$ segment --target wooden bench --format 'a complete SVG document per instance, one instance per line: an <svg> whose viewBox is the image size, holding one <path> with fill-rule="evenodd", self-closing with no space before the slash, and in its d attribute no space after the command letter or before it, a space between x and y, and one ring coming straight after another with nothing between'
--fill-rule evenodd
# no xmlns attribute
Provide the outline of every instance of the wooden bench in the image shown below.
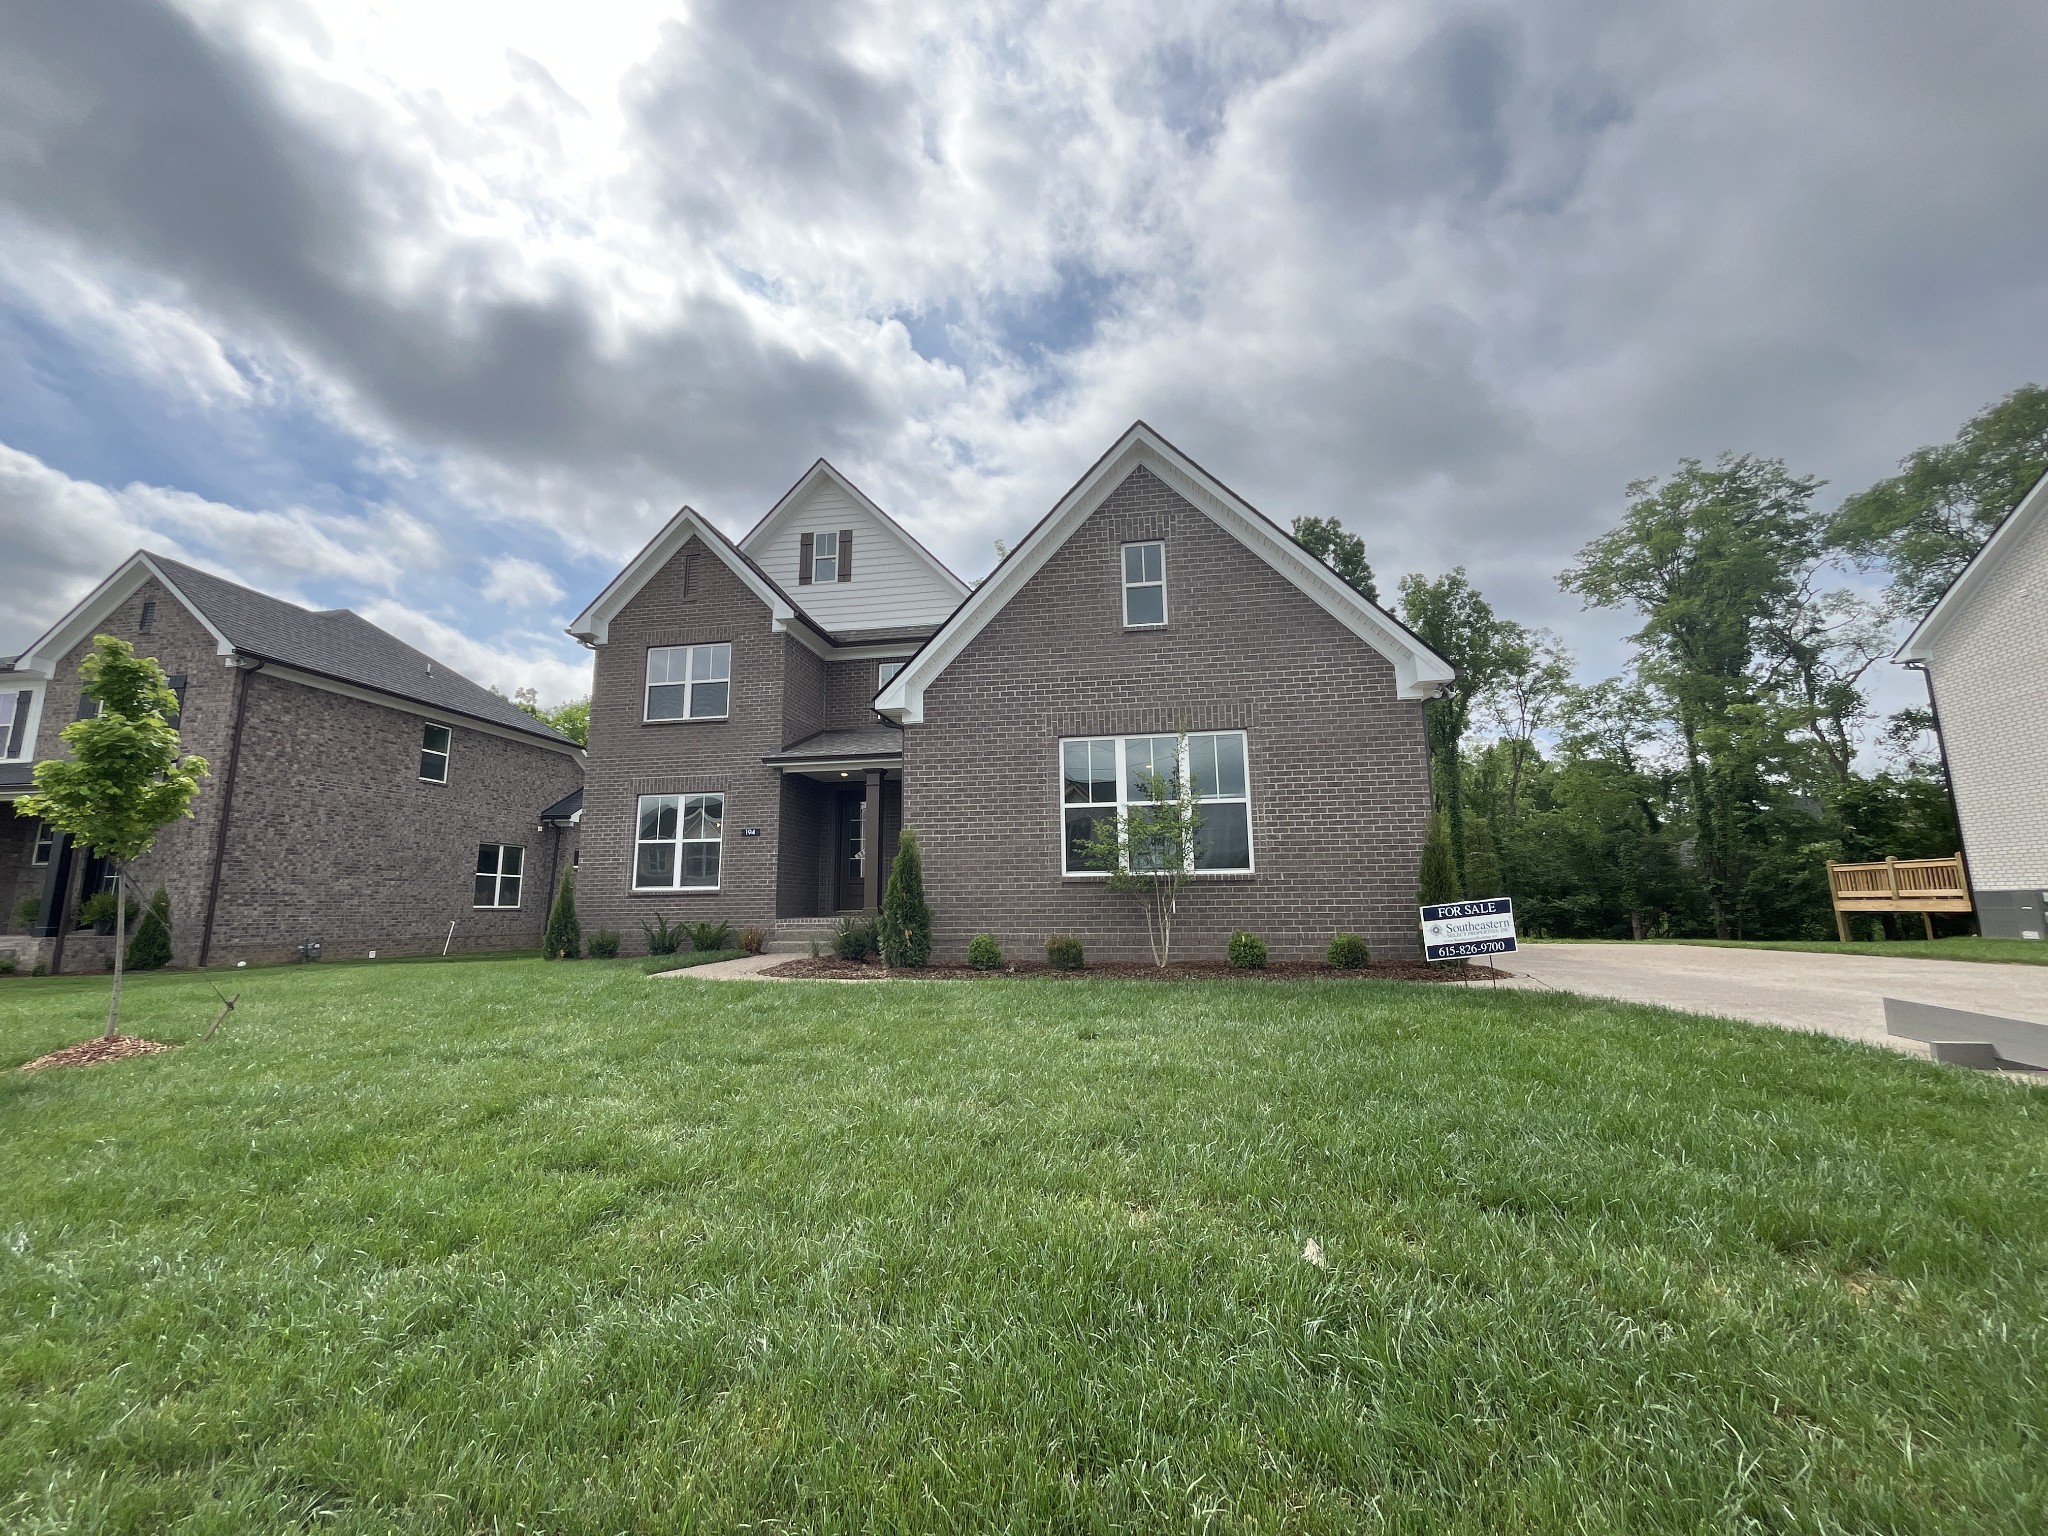
<svg viewBox="0 0 2048 1536"><path fill-rule="evenodd" d="M1974 909L1961 854L1945 858L1904 860L1889 857L1882 862L1848 863L1828 862L1827 869L1839 938L1844 944L1851 942L1848 919L1851 914L1916 912L1922 915L1927 938L1934 938L1931 916L1938 913L1970 914Z"/></svg>

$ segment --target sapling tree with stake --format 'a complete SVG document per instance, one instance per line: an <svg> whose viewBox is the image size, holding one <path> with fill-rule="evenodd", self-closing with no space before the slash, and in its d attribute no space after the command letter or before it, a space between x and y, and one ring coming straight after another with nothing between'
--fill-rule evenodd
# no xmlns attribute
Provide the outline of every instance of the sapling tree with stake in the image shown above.
<svg viewBox="0 0 2048 1536"><path fill-rule="evenodd" d="M1145 918L1152 958L1162 970L1169 964L1178 895L1193 877L1195 850L1202 817L1194 785L1184 767L1190 759L1186 732L1179 734L1173 773L1161 773L1155 764L1132 777L1133 796L1123 812L1098 815L1083 846L1086 866L1104 872L1109 890L1132 900Z"/></svg>
<svg viewBox="0 0 2048 1536"><path fill-rule="evenodd" d="M177 699L155 659L137 657L128 641L98 634L80 669L85 693L100 705L99 713L66 726L60 736L72 756L36 765L33 793L18 802L18 813L39 818L113 864L116 931L113 986L105 1038L117 1036L126 942L126 866L149 851L162 827L192 814L191 803L208 768L205 758L180 754Z"/></svg>

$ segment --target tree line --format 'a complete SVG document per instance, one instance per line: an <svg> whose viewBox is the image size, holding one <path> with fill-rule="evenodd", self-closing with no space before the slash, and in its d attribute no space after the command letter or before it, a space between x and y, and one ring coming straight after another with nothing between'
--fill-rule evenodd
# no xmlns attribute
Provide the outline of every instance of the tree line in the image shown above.
<svg viewBox="0 0 2048 1536"><path fill-rule="evenodd" d="M1619 674L1586 683L1556 634L1499 615L1461 567L1434 579L1411 574L1398 581L1398 614L1458 675L1426 712L1443 866L1457 888L1436 897L1513 895L1524 932L1553 937L1832 938L1826 861L1951 855L1961 844L1927 708L1878 715L1868 697L1872 670L1891 656L1903 628L1921 617L2048 466L2048 389L2027 385L1977 414L1950 442L1915 450L1893 475L1826 510L1817 502L1824 483L1773 459L1732 453L1629 484L1619 521L1581 550L1557 581L1589 608L1626 613L1636 624ZM1333 519L1299 518L1294 535L1355 589L1378 601L1365 544ZM1870 597L1850 582L1853 572L1882 575L1882 593Z"/></svg>

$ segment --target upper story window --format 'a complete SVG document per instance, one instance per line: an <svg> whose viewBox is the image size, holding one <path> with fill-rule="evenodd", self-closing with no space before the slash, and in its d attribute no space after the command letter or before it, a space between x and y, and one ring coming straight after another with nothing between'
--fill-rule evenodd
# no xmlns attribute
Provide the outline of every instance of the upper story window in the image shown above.
<svg viewBox="0 0 2048 1536"><path fill-rule="evenodd" d="M903 669L906 663L902 661L884 661L878 664L877 675L877 690L888 685Z"/></svg>
<svg viewBox="0 0 2048 1536"><path fill-rule="evenodd" d="M1125 816L1133 805L1151 805L1154 776L1175 785L1191 782L1198 809L1198 826L1190 847L1185 851L1186 867L1199 873L1250 872L1253 867L1250 835L1247 744L1244 732L1193 733L1186 738L1186 759L1180 758L1181 738L1169 735L1064 740L1061 745L1063 773L1062 806L1065 874L1103 874L1088 864L1085 852L1101 816Z"/></svg>
<svg viewBox="0 0 2048 1536"><path fill-rule="evenodd" d="M424 726L419 761L419 778L427 783L448 783L450 757L452 742L452 731L446 726L429 723Z"/></svg>
<svg viewBox="0 0 2048 1536"><path fill-rule="evenodd" d="M800 535L799 584L808 584L852 581L852 530L839 530L804 534Z"/></svg>
<svg viewBox="0 0 2048 1536"><path fill-rule="evenodd" d="M20 756L24 747L27 721L34 698L33 690L20 690L0 693L0 758L12 759Z"/></svg>
<svg viewBox="0 0 2048 1536"><path fill-rule="evenodd" d="M649 648L647 659L647 676L644 720L651 722L725 718L729 715L731 655L730 643L707 644Z"/></svg>
<svg viewBox="0 0 2048 1536"><path fill-rule="evenodd" d="M523 877L523 847L516 845L480 844L474 884L474 906L481 908L516 908L520 906Z"/></svg>
<svg viewBox="0 0 2048 1536"><path fill-rule="evenodd" d="M1167 618L1164 576L1164 544L1160 541L1127 544L1122 547L1124 620L1125 627L1154 627L1166 625Z"/></svg>
<svg viewBox="0 0 2048 1536"><path fill-rule="evenodd" d="M142 604L138 624L138 633L147 634L153 632L157 606L155 600L147 600Z"/></svg>

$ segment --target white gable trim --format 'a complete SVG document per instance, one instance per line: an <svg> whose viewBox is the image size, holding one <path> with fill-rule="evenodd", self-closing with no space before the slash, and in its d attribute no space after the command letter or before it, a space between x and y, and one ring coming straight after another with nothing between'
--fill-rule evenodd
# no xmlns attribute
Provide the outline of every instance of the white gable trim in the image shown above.
<svg viewBox="0 0 2048 1536"><path fill-rule="evenodd" d="M1973 594L2019 542L2025 529L2048 513L2048 474L2043 475L1997 528L1896 652L1893 660L1907 666L1923 666L1933 659L1933 649L1941 633L1968 604Z"/></svg>
<svg viewBox="0 0 2048 1536"><path fill-rule="evenodd" d="M710 550L770 611L773 632L793 632L821 654L830 648L810 633L789 598L765 579L724 535L691 508L685 505L577 618L566 632L591 646L607 644L609 622L693 537Z"/></svg>
<svg viewBox="0 0 2048 1536"><path fill-rule="evenodd" d="M1320 607L1394 665L1399 698L1433 699L1455 675L1453 669L1389 616L1362 597L1272 523L1147 426L1139 421L1070 491L874 700L876 710L907 725L923 721L923 692L1137 467L1143 466L1264 561Z"/></svg>
<svg viewBox="0 0 2048 1536"><path fill-rule="evenodd" d="M198 606L191 601L145 551L136 553L123 562L115 571L32 644L15 662L15 671L46 679L53 676L56 666L71 649L90 635L108 616L150 579L158 580L213 637L220 657L233 656L235 647Z"/></svg>
<svg viewBox="0 0 2048 1536"><path fill-rule="evenodd" d="M740 541L739 547L750 554L758 547L769 542L785 517L804 503L812 489L822 481L831 483L857 505L873 516L885 529L894 534L960 598L965 598L971 589L898 522L876 504L825 459L820 458Z"/></svg>

